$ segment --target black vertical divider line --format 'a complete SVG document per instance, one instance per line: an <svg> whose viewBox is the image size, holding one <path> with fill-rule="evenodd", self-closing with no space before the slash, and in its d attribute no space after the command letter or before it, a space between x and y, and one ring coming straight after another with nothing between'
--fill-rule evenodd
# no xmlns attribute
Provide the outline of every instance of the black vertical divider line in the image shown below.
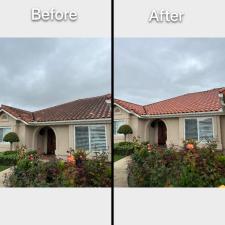
<svg viewBox="0 0 225 225"><path fill-rule="evenodd" d="M113 141L113 127L114 115L113 111L114 101L114 0L111 0L111 161L112 180L111 193L111 225L114 225L114 166L113 164L114 160Z"/></svg>

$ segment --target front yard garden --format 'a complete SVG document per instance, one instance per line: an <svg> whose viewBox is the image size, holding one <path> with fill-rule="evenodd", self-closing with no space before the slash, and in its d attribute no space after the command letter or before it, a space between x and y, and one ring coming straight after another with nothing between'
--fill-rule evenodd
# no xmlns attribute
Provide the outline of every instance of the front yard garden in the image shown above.
<svg viewBox="0 0 225 225"><path fill-rule="evenodd" d="M8 167L13 166L13 173L7 176L6 177L4 182L7 187L111 187L111 164L107 161L106 157L100 155L94 159L88 159L87 155L84 151L80 151L74 152L67 157L67 160L52 158L48 160L43 160L41 156L36 153L36 151L28 151L23 147L15 151L11 151L5 152L0 154L0 165Z"/></svg>
<svg viewBox="0 0 225 225"><path fill-rule="evenodd" d="M119 143L115 143L114 146L114 162L119 160L127 156L132 154L134 151L134 144L131 142L121 142Z"/></svg>
<svg viewBox="0 0 225 225"><path fill-rule="evenodd" d="M217 187L225 184L225 154L221 151L217 151L215 142L209 142L202 147L197 147L196 143L192 141L184 144L184 149L180 150L175 149L174 147L162 149L157 146L142 144L135 140L134 145L134 152L131 156L132 160L128 167L128 182L130 187Z"/></svg>

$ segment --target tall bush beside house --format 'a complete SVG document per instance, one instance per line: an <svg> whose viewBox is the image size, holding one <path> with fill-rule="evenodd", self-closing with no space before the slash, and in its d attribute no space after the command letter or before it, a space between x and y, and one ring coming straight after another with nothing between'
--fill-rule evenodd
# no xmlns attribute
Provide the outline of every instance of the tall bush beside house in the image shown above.
<svg viewBox="0 0 225 225"><path fill-rule="evenodd" d="M126 138L128 134L132 134L133 132L132 128L128 125L126 124L125 124L121 126L120 127L117 132L120 134L124 134L125 140L126 143Z"/></svg>
<svg viewBox="0 0 225 225"><path fill-rule="evenodd" d="M10 144L10 149L12 152L12 147L13 143L18 142L20 141L18 135L14 132L10 132L4 136L3 141L5 142L9 142Z"/></svg>

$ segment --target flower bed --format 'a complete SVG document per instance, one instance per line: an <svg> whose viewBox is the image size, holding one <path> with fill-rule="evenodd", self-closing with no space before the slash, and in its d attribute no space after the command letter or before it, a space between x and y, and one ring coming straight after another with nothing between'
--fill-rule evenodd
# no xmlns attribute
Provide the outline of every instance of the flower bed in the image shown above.
<svg viewBox="0 0 225 225"><path fill-rule="evenodd" d="M92 160L80 157L76 155L79 160L73 161L65 161L61 159L52 159L51 161L45 162L41 160L38 155L32 155L20 154L20 156L16 166L14 168L13 172L10 176L6 177L5 184L10 187L111 187L111 167L110 163L106 161L106 158L102 157L97 158Z"/></svg>
<svg viewBox="0 0 225 225"><path fill-rule="evenodd" d="M152 148L142 144L136 145L131 164L129 166L129 176L128 178L129 186L150 187L216 187L225 184L225 157L223 153L215 151L215 144L209 144L201 148L196 148L196 144L191 150L185 148L180 151L172 148L168 149L161 149L153 146Z"/></svg>

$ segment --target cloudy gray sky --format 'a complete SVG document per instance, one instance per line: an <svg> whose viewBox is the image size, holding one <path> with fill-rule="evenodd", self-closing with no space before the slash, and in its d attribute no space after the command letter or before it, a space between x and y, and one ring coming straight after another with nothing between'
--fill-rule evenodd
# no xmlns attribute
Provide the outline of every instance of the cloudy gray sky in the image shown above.
<svg viewBox="0 0 225 225"><path fill-rule="evenodd" d="M122 39L116 39L115 44L115 97L137 103L142 104L147 104L186 93L205 90L218 87L225 87L225 39L213 39L171 38L126 38Z"/></svg>
<svg viewBox="0 0 225 225"><path fill-rule="evenodd" d="M6 39L0 38L0 104L4 104L29 110L35 110L81 98L95 96L105 94L110 92L111 82L110 39L80 39L76 38L72 39L57 38L41 39Z"/></svg>

